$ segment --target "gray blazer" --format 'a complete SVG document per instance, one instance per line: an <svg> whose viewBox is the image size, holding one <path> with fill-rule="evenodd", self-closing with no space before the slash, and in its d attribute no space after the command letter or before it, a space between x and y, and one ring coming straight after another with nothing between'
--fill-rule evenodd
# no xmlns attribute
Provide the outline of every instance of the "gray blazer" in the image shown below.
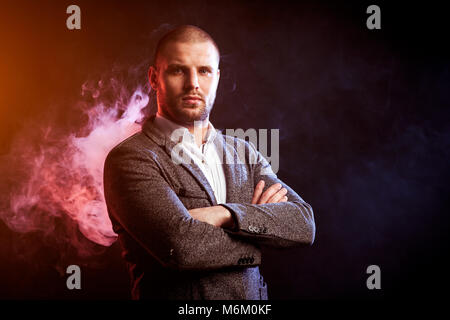
<svg viewBox="0 0 450 320"><path fill-rule="evenodd" d="M189 209L217 205L213 190L199 168L193 163L175 164L170 155L175 144L153 125L154 115L143 126L142 131L119 143L107 156L104 169L104 191L109 215L123 249L123 257L127 261L132 281L132 298L173 299L267 299L267 287L259 271L261 260L260 246L287 247L313 243L315 235L315 225L312 208L296 193L273 174L262 175L262 171L270 167L269 163L253 146L244 140L223 135L219 132L214 141L218 149L223 151L225 161L223 165L227 189L227 200L224 205L234 214L236 229L226 230L194 219L188 214ZM257 205L251 205L254 188L260 179L266 180L265 189L278 181L287 189L288 202ZM244 154L238 150L246 150Z"/></svg>

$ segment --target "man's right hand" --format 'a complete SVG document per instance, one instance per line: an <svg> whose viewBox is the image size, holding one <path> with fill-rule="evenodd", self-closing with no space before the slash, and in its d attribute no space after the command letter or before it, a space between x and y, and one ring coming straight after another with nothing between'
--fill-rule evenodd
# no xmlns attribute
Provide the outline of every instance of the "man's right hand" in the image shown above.
<svg viewBox="0 0 450 320"><path fill-rule="evenodd" d="M277 203L282 202L286 202L288 199L286 195L288 189L282 188L282 184L278 183L271 186L263 193L264 186L265 184L264 180L260 180L256 186L251 203L254 204Z"/></svg>

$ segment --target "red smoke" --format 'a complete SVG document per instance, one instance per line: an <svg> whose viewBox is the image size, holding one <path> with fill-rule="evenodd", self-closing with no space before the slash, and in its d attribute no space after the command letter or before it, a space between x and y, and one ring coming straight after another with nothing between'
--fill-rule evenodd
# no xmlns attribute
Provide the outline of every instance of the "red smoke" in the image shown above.
<svg viewBox="0 0 450 320"><path fill-rule="evenodd" d="M14 141L9 154L1 159L4 178L7 184L6 188L10 193L2 195L5 199L0 208L0 218L14 231L23 233L33 231L42 231L47 234L52 232L56 218L66 215L76 222L82 234L95 243L109 247L118 237L113 231L107 212L103 192L103 164L109 150L121 141L140 130L139 122L144 118L141 111L147 104L150 97L139 88L129 98L125 106L117 102L112 106L106 106L99 102L84 110L89 119L88 123L75 132L61 135L55 125L40 127L36 124L32 125L31 134L19 134ZM98 96L98 92L90 92L95 100ZM81 137L75 135L80 132L88 133Z"/></svg>

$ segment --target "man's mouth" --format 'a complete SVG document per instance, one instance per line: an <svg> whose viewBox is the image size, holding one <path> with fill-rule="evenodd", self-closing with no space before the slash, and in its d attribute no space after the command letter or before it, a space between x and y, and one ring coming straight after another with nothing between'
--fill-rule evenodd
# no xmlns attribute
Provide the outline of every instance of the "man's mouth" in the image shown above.
<svg viewBox="0 0 450 320"><path fill-rule="evenodd" d="M193 95L188 95L190 96L185 96L182 98L183 102L190 104L196 104L202 101L201 97Z"/></svg>
<svg viewBox="0 0 450 320"><path fill-rule="evenodd" d="M185 96L181 99L186 100L202 100L201 97L194 95L187 95L189 96Z"/></svg>

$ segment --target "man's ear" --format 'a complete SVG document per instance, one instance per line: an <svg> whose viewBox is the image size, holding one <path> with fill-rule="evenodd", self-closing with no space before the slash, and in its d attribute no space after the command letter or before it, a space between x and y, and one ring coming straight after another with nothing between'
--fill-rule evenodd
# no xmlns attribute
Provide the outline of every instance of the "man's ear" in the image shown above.
<svg viewBox="0 0 450 320"><path fill-rule="evenodd" d="M220 69L218 69L217 71L218 81L220 78Z"/></svg>
<svg viewBox="0 0 450 320"><path fill-rule="evenodd" d="M158 76L158 74L156 69L154 66L150 66L148 73L149 81L152 88L152 89L156 91L158 86L158 80L157 82Z"/></svg>

